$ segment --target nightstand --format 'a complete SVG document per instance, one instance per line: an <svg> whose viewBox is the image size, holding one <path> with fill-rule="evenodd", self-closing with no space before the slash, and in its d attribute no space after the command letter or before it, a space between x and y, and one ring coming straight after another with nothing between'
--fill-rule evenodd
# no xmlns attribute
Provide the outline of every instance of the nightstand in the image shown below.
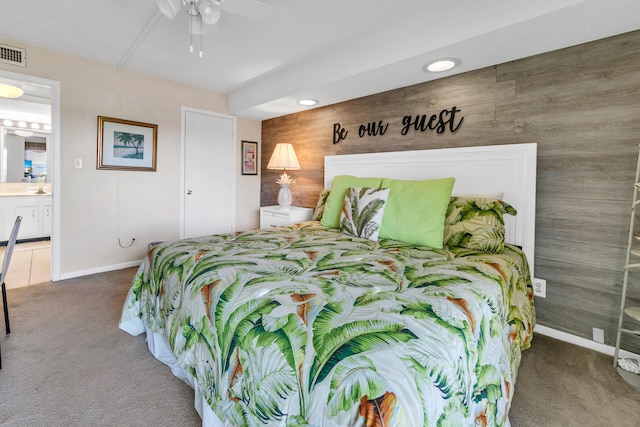
<svg viewBox="0 0 640 427"><path fill-rule="evenodd" d="M274 206L260 207L260 228L283 226L289 225L305 221L311 220L313 212L313 209L293 206L283 206L278 205Z"/></svg>

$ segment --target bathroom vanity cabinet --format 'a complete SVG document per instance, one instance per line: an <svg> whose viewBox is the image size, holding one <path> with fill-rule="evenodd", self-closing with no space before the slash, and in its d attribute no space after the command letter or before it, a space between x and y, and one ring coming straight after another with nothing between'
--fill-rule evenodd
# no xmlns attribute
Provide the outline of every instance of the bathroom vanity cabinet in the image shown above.
<svg viewBox="0 0 640 427"><path fill-rule="evenodd" d="M51 194L42 195L32 194L19 196L13 195L0 195L0 241L7 241L15 220L16 216L22 216L22 221L17 240L28 239L42 238L50 236L51 232Z"/></svg>

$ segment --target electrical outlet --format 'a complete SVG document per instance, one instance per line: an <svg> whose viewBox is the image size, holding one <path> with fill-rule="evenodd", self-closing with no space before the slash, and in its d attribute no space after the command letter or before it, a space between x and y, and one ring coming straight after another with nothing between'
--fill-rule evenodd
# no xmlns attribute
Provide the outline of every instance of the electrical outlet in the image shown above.
<svg viewBox="0 0 640 427"><path fill-rule="evenodd" d="M534 295L542 298L546 298L546 281L547 280L543 279L534 278L533 281L533 285Z"/></svg>
<svg viewBox="0 0 640 427"><path fill-rule="evenodd" d="M595 328L594 326L593 331L593 341L604 344L604 331L603 329Z"/></svg>

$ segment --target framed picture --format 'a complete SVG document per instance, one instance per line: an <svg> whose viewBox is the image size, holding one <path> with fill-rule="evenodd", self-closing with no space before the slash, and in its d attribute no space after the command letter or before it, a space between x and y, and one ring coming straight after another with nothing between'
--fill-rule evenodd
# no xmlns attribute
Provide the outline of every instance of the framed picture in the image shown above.
<svg viewBox="0 0 640 427"><path fill-rule="evenodd" d="M157 141L157 125L106 117L98 116L97 168L100 169L143 171L156 171Z"/></svg>
<svg viewBox="0 0 640 427"><path fill-rule="evenodd" d="M257 159L258 143L249 141L242 141L242 175L257 175Z"/></svg>

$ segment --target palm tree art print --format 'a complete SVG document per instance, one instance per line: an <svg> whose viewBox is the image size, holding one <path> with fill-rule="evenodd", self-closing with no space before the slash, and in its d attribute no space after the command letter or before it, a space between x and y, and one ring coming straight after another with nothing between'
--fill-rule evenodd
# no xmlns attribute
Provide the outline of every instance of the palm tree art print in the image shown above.
<svg viewBox="0 0 640 427"><path fill-rule="evenodd" d="M126 132L114 131L114 140L113 153L114 157L134 159L144 159L144 135Z"/></svg>

